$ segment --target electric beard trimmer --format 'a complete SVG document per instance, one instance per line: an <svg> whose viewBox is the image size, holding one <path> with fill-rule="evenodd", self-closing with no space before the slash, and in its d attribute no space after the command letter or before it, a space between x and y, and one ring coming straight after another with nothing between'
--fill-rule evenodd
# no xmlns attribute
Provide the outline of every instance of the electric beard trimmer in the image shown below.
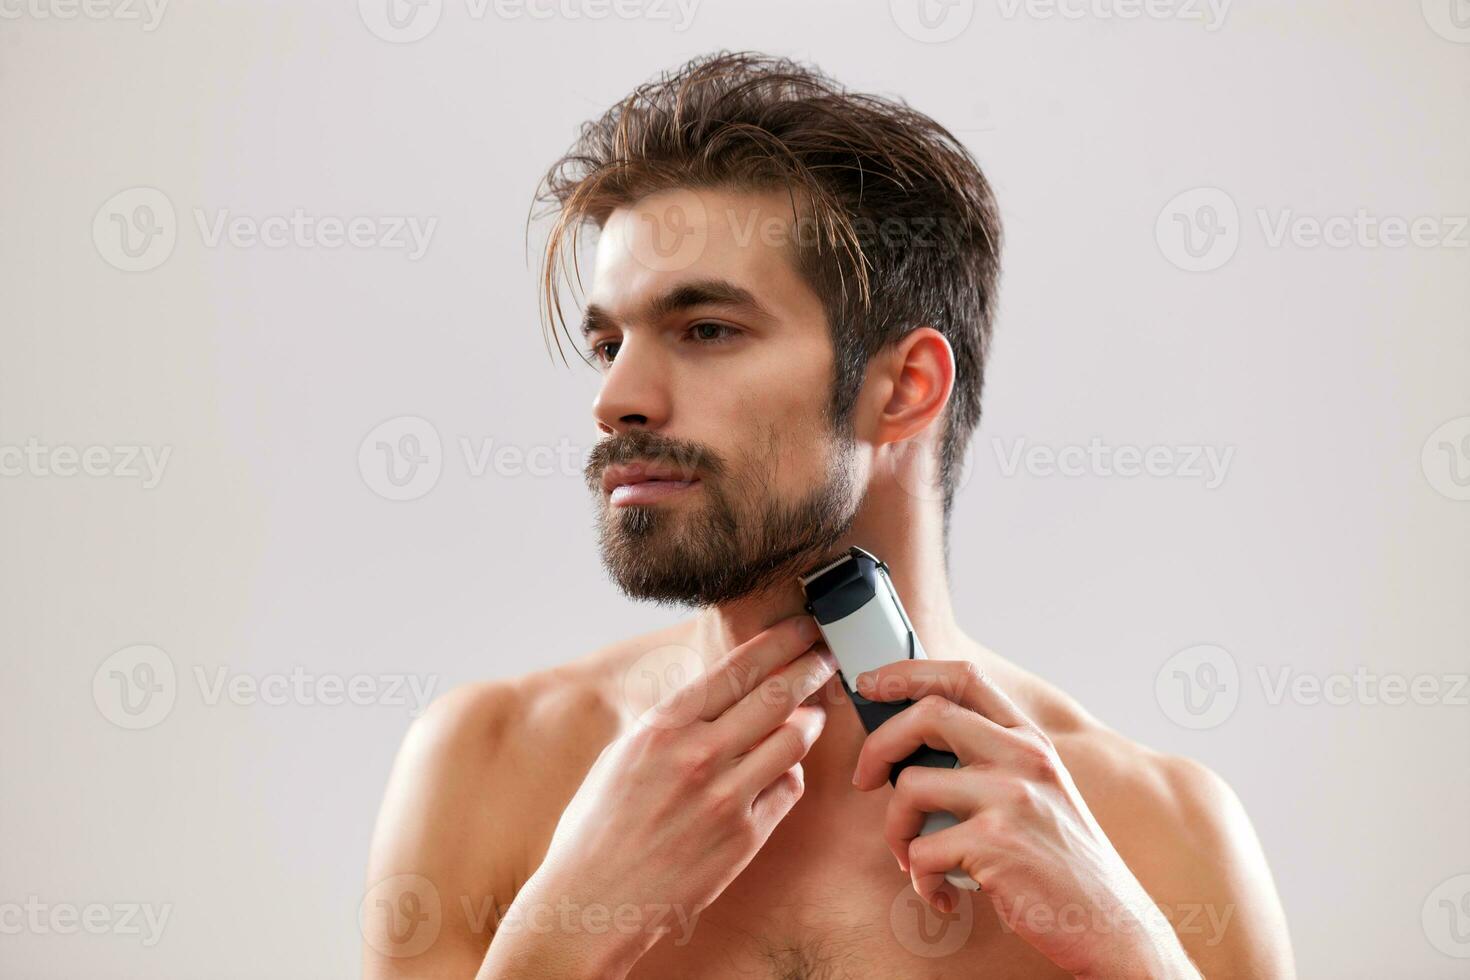
<svg viewBox="0 0 1470 980"><path fill-rule="evenodd" d="M851 547L846 555L799 578L807 600L806 610L814 616L825 641L837 662L842 683L866 731L870 732L914 702L908 700L888 702L868 700L857 692L848 678L902 659L928 659L892 584L886 564L861 548ZM894 785L901 771L911 765L951 768L959 764L955 754L923 745L906 758L893 766L888 778ZM951 827L960 822L953 814L943 811L928 814L919 836ZM945 874L948 883L965 890L978 890L978 884L958 867Z"/></svg>

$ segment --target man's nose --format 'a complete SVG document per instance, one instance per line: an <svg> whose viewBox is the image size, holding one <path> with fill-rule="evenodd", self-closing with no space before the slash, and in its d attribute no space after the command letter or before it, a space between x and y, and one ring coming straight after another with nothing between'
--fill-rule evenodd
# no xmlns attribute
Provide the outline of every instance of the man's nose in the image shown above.
<svg viewBox="0 0 1470 980"><path fill-rule="evenodd" d="M621 433L636 425L656 430L664 427L669 420L670 404L667 373L659 358L646 351L630 350L628 343L623 343L604 376L603 382L593 405L593 412L599 430L606 434Z"/></svg>

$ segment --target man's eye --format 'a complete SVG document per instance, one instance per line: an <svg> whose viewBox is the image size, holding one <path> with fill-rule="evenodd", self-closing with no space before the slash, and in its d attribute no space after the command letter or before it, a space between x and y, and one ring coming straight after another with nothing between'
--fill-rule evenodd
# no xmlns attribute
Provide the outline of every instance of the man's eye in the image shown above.
<svg viewBox="0 0 1470 980"><path fill-rule="evenodd" d="M689 329L689 333L695 340L705 343L713 343L729 339L739 332L735 329L724 324L708 321L703 321L693 324Z"/></svg>
<svg viewBox="0 0 1470 980"><path fill-rule="evenodd" d="M617 349L620 345L620 341L602 341L592 346L589 351L589 356L598 363L611 363L615 357Z"/></svg>

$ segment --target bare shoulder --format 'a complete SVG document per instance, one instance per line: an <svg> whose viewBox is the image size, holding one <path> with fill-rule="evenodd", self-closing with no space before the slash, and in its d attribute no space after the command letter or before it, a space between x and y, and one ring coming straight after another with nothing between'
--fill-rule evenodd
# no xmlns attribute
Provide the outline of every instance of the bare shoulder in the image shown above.
<svg viewBox="0 0 1470 980"><path fill-rule="evenodd" d="M1019 681L1018 703L1050 737L1063 763L1102 828L1141 883L1169 919L1185 947L1206 976L1292 977L1294 970L1284 914L1261 845L1240 799L1222 777L1195 759L1154 751L1102 724L1067 695L1029 676Z"/></svg>
<svg viewBox="0 0 1470 980"><path fill-rule="evenodd" d="M363 922L367 976L474 974L493 933L495 913L505 909L543 857L561 813L603 748L620 732L628 715L620 693L621 676L645 649L658 647L661 632L618 642L563 665L509 679L464 684L441 695L410 727L395 758L373 836L367 880L371 902L364 902ZM407 929L394 928L393 909L439 909L431 945L420 953L404 945L416 941Z"/></svg>

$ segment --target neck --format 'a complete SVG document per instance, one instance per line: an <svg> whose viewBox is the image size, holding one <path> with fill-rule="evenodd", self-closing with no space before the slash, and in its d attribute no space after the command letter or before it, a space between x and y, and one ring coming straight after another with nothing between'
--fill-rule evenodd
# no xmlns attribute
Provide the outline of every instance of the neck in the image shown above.
<svg viewBox="0 0 1470 980"><path fill-rule="evenodd" d="M871 490L852 526L830 553L834 558L855 544L883 559L919 640L932 657L945 657L965 642L953 614L944 557L942 518L937 507L926 507L896 486L882 496ZM804 597L799 583L794 577L761 594L702 610L695 622L695 643L709 664L781 619L804 612ZM850 791L851 774L865 733L835 676L819 696L828 713L824 732L803 763L809 791ZM810 568L820 564L824 556L814 556Z"/></svg>

